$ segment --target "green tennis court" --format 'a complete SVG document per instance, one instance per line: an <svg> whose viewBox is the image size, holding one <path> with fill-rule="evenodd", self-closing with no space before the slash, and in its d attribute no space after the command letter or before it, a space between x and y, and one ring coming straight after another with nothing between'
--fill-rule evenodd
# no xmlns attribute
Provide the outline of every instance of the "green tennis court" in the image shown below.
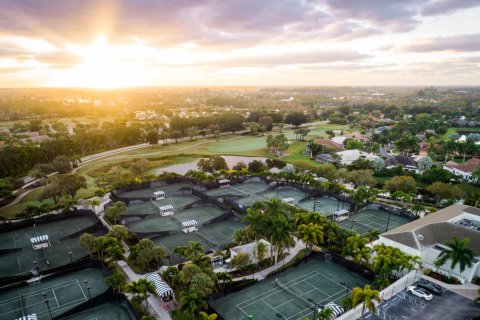
<svg viewBox="0 0 480 320"><path fill-rule="evenodd" d="M390 214L385 211L377 209L366 209L350 215L349 219L341 221L337 221L337 224L341 227L347 229L351 229L362 235L366 233L371 230L377 230L382 233L400 226L410 222L408 218L395 214Z"/></svg>
<svg viewBox="0 0 480 320"><path fill-rule="evenodd" d="M340 201L333 197L323 196L324 197L314 198L310 199L299 202L298 205L300 207L310 211L314 211L326 216L332 215L338 210L344 209L349 210L351 206L349 202Z"/></svg>
<svg viewBox="0 0 480 320"><path fill-rule="evenodd" d="M126 216L130 215L141 214L159 214L159 206L171 205L177 210L182 208L199 200L199 198L190 194L191 195L177 195L171 196L166 199L159 200L147 201L139 203L135 203L128 205L127 210L125 214Z"/></svg>
<svg viewBox="0 0 480 320"><path fill-rule="evenodd" d="M270 186L262 181L248 181L241 184L235 184L228 187L212 189L204 193L210 196L219 196L217 197L228 195L246 196L260 192L265 190Z"/></svg>
<svg viewBox="0 0 480 320"><path fill-rule="evenodd" d="M0 234L0 249L12 249L12 252L3 254L0 260L0 277L13 276L24 273L29 272L36 262L38 267L42 270L70 263L70 257L69 252L72 252L72 259L75 260L88 255L88 251L79 245L79 240L80 234L71 238L64 238L74 233L94 225L98 221L93 217L72 217L68 219L20 229L13 231ZM48 235L51 246L42 250L33 250L30 239L42 235Z"/></svg>
<svg viewBox="0 0 480 320"><path fill-rule="evenodd" d="M55 317L89 300L89 296L93 298L105 291L109 286L105 284L104 277L107 275L100 269L89 268L77 272L44 280L37 284L9 290L0 293L0 319L17 319L32 314L37 314L38 319L45 320L50 319L48 308L49 307L53 317ZM44 293L49 302L48 307L44 301ZM84 282L88 282L89 290Z"/></svg>
<svg viewBox="0 0 480 320"><path fill-rule="evenodd" d="M304 198L306 195L304 192L296 188L288 186L284 187L280 187L277 189L267 193L265 193L261 195L264 199L277 198L281 199L288 198L294 198L297 202Z"/></svg>
<svg viewBox="0 0 480 320"><path fill-rule="evenodd" d="M135 317L125 305L113 303L105 303L94 307L82 312L62 319L69 320L109 320L113 319L118 320L135 320Z"/></svg>
<svg viewBox="0 0 480 320"><path fill-rule="evenodd" d="M122 197L129 198L143 198L147 197L149 198L153 197L153 193L157 191L164 191L167 198L174 195L174 193L185 187L191 187L191 185L187 183L174 183L176 184L162 185L163 186L150 187L136 190L128 191L118 194Z"/></svg>
<svg viewBox="0 0 480 320"><path fill-rule="evenodd" d="M146 232L164 231L173 230L181 230L181 223L177 220L171 216L167 216L163 217L159 215L153 215L147 217L147 218L132 222L127 225L128 229L133 232L145 233Z"/></svg>
<svg viewBox="0 0 480 320"><path fill-rule="evenodd" d="M222 221L204 227L199 225L199 231L190 233L185 233L180 231L176 234L153 239L154 242L167 248L171 257L170 262L174 264L182 262L180 258L173 255L173 249L178 246L186 245L190 241L200 242L206 250L210 249L214 250L222 248L225 245L233 241L233 237L235 230L242 228L245 226L242 222L229 219Z"/></svg>
<svg viewBox="0 0 480 320"><path fill-rule="evenodd" d="M225 213L222 209L216 206L212 205L200 205L195 207L177 212L172 216L181 221L194 220L201 224Z"/></svg>
<svg viewBox="0 0 480 320"><path fill-rule="evenodd" d="M213 309L225 320L247 319L248 315L253 315L255 320L272 320L276 319L301 320L308 316L312 319L315 303L322 305L332 302L339 304L342 299L350 293L349 288L358 286L363 287L367 280L335 263L318 260L312 260L305 264L301 264L296 267L292 267L275 277L212 302Z"/></svg>

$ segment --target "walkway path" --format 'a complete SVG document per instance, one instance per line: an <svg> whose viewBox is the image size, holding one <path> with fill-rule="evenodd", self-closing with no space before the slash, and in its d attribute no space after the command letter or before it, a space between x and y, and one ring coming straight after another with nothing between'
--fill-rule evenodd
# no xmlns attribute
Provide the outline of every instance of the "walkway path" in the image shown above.
<svg viewBox="0 0 480 320"><path fill-rule="evenodd" d="M305 243L301 240L295 238L295 246L292 248L290 248L289 255L284 258L284 261L278 261L277 264L277 269L290 262L298 253L300 251L305 248ZM258 280L262 280L266 278L269 274L275 271L275 266L271 266L254 274L254 278ZM250 275L239 277L232 279L232 281L239 281L244 280L250 277Z"/></svg>

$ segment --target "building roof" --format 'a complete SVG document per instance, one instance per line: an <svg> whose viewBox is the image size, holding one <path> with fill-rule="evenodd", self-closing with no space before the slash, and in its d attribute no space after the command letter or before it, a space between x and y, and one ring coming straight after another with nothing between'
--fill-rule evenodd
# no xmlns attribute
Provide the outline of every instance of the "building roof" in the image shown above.
<svg viewBox="0 0 480 320"><path fill-rule="evenodd" d="M338 151L344 150L343 146L340 144L328 139L316 138L315 137L314 142L317 145L321 145L333 150Z"/></svg>
<svg viewBox="0 0 480 320"><path fill-rule="evenodd" d="M381 236L415 249L420 249L419 244L423 247L429 247L437 243L442 244L446 243L454 236L461 239L466 238L471 238L470 248L480 257L480 232L472 229L466 228L448 221L464 213L475 215L480 217L480 209L460 204L456 204L443 209L419 219L398 227L383 234Z"/></svg>
<svg viewBox="0 0 480 320"><path fill-rule="evenodd" d="M414 159L410 157L401 155L396 155L398 156L393 156L386 159L385 162L386 166L395 166L400 165L405 166L418 167L418 166Z"/></svg>
<svg viewBox="0 0 480 320"><path fill-rule="evenodd" d="M470 173L480 168L480 159L476 158L472 158L460 164L452 161L449 161L443 165L446 167L453 168L459 170L460 170L466 173Z"/></svg>
<svg viewBox="0 0 480 320"><path fill-rule="evenodd" d="M350 133L344 134L344 137L349 138L351 138L362 141L365 140L367 140L367 137L361 133L359 132L354 132Z"/></svg>
<svg viewBox="0 0 480 320"><path fill-rule="evenodd" d="M373 160L379 157L371 153L369 153L363 152L357 149L352 149L354 150L346 150L335 153L341 157L341 161L345 163L352 162L360 158L360 157L364 157L368 160Z"/></svg>

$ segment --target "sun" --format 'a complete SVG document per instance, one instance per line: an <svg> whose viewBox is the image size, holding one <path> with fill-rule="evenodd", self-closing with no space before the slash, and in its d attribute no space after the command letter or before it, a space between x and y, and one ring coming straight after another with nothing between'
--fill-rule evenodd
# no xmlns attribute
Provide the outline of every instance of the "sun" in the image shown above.
<svg viewBox="0 0 480 320"><path fill-rule="evenodd" d="M108 43L107 37L100 35L93 40L88 46L71 46L70 52L80 57L82 62L78 65L61 73L54 79L53 84L64 87L80 87L103 88L119 88L142 84L141 73L141 66L135 63L135 61L132 57L132 49L127 47L118 45L112 45Z"/></svg>

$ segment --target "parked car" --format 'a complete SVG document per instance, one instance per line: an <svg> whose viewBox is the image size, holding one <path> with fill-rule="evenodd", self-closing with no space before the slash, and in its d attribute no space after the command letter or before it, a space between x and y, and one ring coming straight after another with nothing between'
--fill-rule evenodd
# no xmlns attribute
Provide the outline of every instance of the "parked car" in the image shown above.
<svg viewBox="0 0 480 320"><path fill-rule="evenodd" d="M443 292L443 290L437 285L428 281L424 281L424 282L419 283L418 282L417 287L422 288L426 290L435 295L441 295Z"/></svg>
<svg viewBox="0 0 480 320"><path fill-rule="evenodd" d="M431 300L433 299L433 295L431 293L424 289L416 286L409 286L406 291L414 295L427 301Z"/></svg>

